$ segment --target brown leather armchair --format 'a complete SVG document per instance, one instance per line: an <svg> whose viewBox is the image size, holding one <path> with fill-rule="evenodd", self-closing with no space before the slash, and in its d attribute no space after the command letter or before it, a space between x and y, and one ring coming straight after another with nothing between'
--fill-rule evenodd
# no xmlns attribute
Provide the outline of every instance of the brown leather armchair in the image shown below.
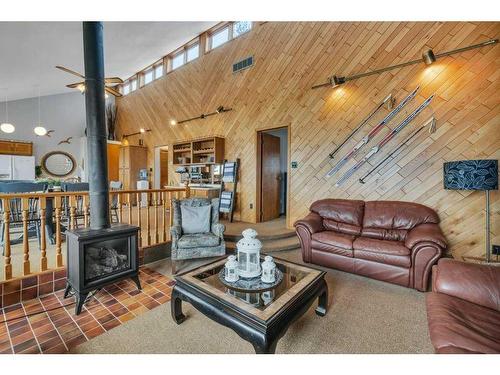
<svg viewBox="0 0 500 375"><path fill-rule="evenodd" d="M433 291L426 296L428 322L431 341L437 353L461 354L472 353L500 353L500 267L460 262L452 259L441 259L437 265L433 267Z"/></svg>
<svg viewBox="0 0 500 375"><path fill-rule="evenodd" d="M326 199L312 203L308 216L294 224L301 243L303 261L351 272L423 291L427 290L429 278L432 266L442 255L447 246L446 241L439 227L439 218L434 210L422 205L408 202L378 201L367 202L356 200Z"/></svg>

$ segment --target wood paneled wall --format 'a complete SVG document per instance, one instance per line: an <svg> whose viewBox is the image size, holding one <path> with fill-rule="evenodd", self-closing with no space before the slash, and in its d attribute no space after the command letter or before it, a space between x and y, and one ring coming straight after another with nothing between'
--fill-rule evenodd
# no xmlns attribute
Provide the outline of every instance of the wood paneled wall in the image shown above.
<svg viewBox="0 0 500 375"><path fill-rule="evenodd" d="M418 58L424 47L431 47L436 53L500 37L500 23L452 22L317 22L295 23L268 22L255 25L251 32L208 53L197 60L118 100L118 130L123 134L137 131L140 127L151 128L144 140L150 151L149 165L153 165L153 147L200 136L222 136L226 138L226 157L231 160L241 158L241 172L236 219L253 222L256 218L255 207L256 185L256 130L291 125L291 161L298 161L298 169L290 169L289 225L307 213L309 205L315 200L328 197L373 200L401 200L418 202L437 209L454 257L481 256L484 252L484 193L443 190L442 167L444 161L477 158L500 158L499 103L500 46L487 47L444 58L429 67L420 64L349 82L342 87L311 90L311 85L325 81L332 74L349 75ZM339 189L334 187L337 176L326 180L325 174L333 164L327 154L391 91L399 101L417 85L421 87L418 96L408 107L408 112L432 93L437 93L431 106L375 159ZM430 136L424 132L392 162L362 185L356 180L431 114L437 118L437 132ZM168 125L171 118L182 119L213 111L220 105L234 108L231 112L177 126ZM497 191L492 193L492 243L500 243L500 199ZM234 75L231 69L232 63L250 55L254 56L255 66ZM376 121L388 112L384 108L339 155L360 139ZM387 132L383 132L358 154L360 158ZM173 168L169 168L171 181L178 181ZM393 128L403 114L390 123Z"/></svg>

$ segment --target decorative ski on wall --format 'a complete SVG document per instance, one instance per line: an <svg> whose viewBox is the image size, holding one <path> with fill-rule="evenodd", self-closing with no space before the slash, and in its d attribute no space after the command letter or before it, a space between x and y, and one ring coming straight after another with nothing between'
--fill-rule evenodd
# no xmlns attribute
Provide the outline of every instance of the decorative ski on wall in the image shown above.
<svg viewBox="0 0 500 375"><path fill-rule="evenodd" d="M349 134L341 144L336 147L336 149L329 154L329 158L334 158L335 154L358 132L387 102L388 106L388 109L392 111L395 100L391 94L389 94L369 115Z"/></svg>
<svg viewBox="0 0 500 375"><path fill-rule="evenodd" d="M362 159L352 167L339 179L335 185L337 187L344 183L348 179L363 165L374 155L382 148L403 129L419 114L427 107L432 100L434 96L434 94L428 98L416 109L407 117L395 128L389 133L375 146L367 153L363 159Z"/></svg>
<svg viewBox="0 0 500 375"><path fill-rule="evenodd" d="M423 125L412 133L410 136L391 152L382 160L367 173L361 178L359 180L360 183L364 184L366 179L373 173L381 166L390 158L402 148L405 146L417 135L425 128L430 124L429 134L434 134L436 127L436 121L433 116L426 121L425 121Z"/></svg>
<svg viewBox="0 0 500 375"><path fill-rule="evenodd" d="M366 144L386 125L391 121L393 117L397 115L407 103L411 101L416 95L419 88L418 86L395 108L377 125L356 145L327 173L326 177L330 177L336 173L339 170Z"/></svg>

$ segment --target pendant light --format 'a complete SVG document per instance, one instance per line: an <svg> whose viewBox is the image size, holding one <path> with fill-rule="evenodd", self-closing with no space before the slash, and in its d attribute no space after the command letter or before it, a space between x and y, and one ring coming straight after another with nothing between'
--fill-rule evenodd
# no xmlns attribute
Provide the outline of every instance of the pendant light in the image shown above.
<svg viewBox="0 0 500 375"><path fill-rule="evenodd" d="M45 136L47 133L47 129L41 125L41 101L40 90L40 86L38 86L38 120L37 125L34 129L34 133L38 136Z"/></svg>
<svg viewBox="0 0 500 375"><path fill-rule="evenodd" d="M4 132L9 134L14 132L15 130L15 126L8 121L8 103L7 90L6 88L5 97L5 117L6 119L4 123L0 124L0 130Z"/></svg>

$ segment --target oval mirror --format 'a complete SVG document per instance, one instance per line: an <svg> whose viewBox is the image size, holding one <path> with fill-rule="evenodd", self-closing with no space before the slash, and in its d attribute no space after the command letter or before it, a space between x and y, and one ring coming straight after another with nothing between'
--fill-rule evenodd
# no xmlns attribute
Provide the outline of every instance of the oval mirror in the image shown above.
<svg viewBox="0 0 500 375"><path fill-rule="evenodd" d="M43 170L50 175L57 177L65 177L69 175L74 171L76 167L76 163L72 155L68 153L61 151L52 151L54 152L47 153L42 159L41 165Z"/></svg>

